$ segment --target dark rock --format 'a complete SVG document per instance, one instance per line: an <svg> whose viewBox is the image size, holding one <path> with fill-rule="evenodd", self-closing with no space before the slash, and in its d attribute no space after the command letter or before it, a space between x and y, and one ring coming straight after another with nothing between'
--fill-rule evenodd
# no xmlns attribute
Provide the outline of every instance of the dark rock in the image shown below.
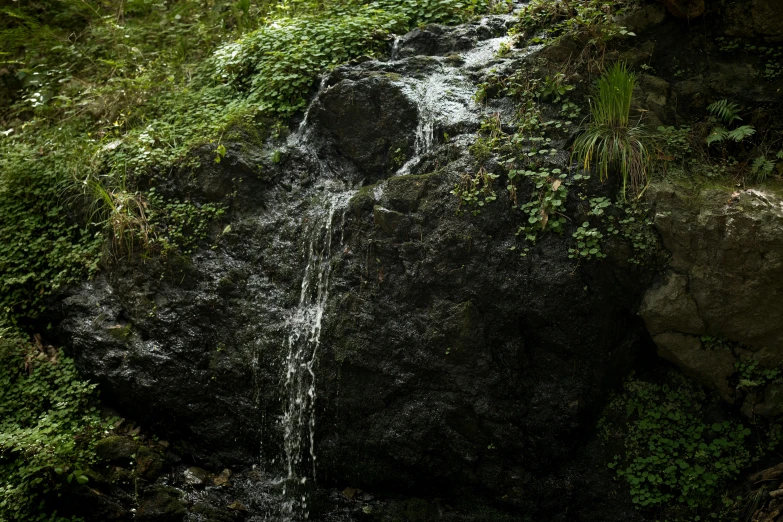
<svg viewBox="0 0 783 522"><path fill-rule="evenodd" d="M668 10L673 15L678 18L689 20L697 18L704 15L706 9L705 4L705 0L659 0Z"/></svg>
<svg viewBox="0 0 783 522"><path fill-rule="evenodd" d="M225 508L220 508L207 503L197 503L191 510L191 512L201 517L200 520L207 522L234 522L244 519L244 512L240 511L232 510Z"/></svg>
<svg viewBox="0 0 783 522"><path fill-rule="evenodd" d="M149 481L152 481L162 474L165 468L165 462L162 456L157 452L146 446L141 446L136 454L136 475L139 477Z"/></svg>
<svg viewBox="0 0 783 522"><path fill-rule="evenodd" d="M110 463L126 463L134 458L141 445L129 437L121 436L111 436L98 441L95 448L96 453L99 458Z"/></svg>
<svg viewBox="0 0 783 522"><path fill-rule="evenodd" d="M754 27L756 32L767 37L771 37L771 41L779 42L783 40L783 7L778 0L753 0L752 7L752 15Z"/></svg>
<svg viewBox="0 0 783 522"><path fill-rule="evenodd" d="M626 27L626 29L635 33L640 34L657 26L665 20L665 11L663 7L657 4L648 4L638 9L632 10L615 21L620 25Z"/></svg>
<svg viewBox="0 0 783 522"><path fill-rule="evenodd" d="M123 497L129 497L119 492L112 491L111 488L106 489L109 493L102 491L104 485L96 484L94 473L89 473L90 481L84 485L78 485L75 480L65 488L61 493L55 504L59 514L67 516L72 515L86 518L87 522L122 521L132 520L132 513L123 503Z"/></svg>
<svg viewBox="0 0 783 522"><path fill-rule="evenodd" d="M144 522L178 522L183 521L187 512L181 500L182 494L178 489L167 487L156 487L146 492L139 502L139 506L137 510L135 519Z"/></svg>
<svg viewBox="0 0 783 522"><path fill-rule="evenodd" d="M510 26L508 18L500 16L494 17L490 16L485 18L482 23L469 23L454 27L447 27L435 24L415 29L399 39L394 58L403 58L420 55L433 56L439 55L443 56L460 51L464 51L474 48L478 42L495 37L503 36Z"/></svg>
<svg viewBox="0 0 783 522"><path fill-rule="evenodd" d="M337 151L351 160L369 180L373 181L386 176L395 166L394 155L401 155L406 159L412 155L414 148L415 131L418 115L415 103L403 92L401 84L395 82L393 77L377 75L355 80L346 79L329 86L321 95L309 114L313 124L332 140Z"/></svg>

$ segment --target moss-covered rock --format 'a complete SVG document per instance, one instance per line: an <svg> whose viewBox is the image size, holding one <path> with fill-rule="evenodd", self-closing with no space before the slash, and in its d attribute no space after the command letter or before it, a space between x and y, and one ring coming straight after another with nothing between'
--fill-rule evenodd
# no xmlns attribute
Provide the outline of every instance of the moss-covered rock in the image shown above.
<svg viewBox="0 0 783 522"><path fill-rule="evenodd" d="M187 512L181 500L182 492L174 488L161 486L152 488L140 499L135 519L144 522L180 522L184 520Z"/></svg>
<svg viewBox="0 0 783 522"><path fill-rule="evenodd" d="M108 437L98 441L95 448L97 456L104 461L111 463L127 463L133 459L141 446L138 442L129 437L116 435Z"/></svg>

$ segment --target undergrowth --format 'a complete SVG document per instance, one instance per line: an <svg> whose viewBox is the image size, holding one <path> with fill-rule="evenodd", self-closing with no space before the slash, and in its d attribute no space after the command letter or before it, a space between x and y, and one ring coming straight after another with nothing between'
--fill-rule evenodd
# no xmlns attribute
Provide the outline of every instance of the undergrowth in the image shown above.
<svg viewBox="0 0 783 522"><path fill-rule="evenodd" d="M95 385L82 380L77 373L72 359L65 357L62 351L41 344L39 339L32 343L9 331L0 329L0 520L24 522L65 520L53 513L43 499L54 495L70 485L89 483L85 469L95 461L93 447L99 435L110 426L111 421L103 420L96 408L97 396Z"/></svg>
<svg viewBox="0 0 783 522"><path fill-rule="evenodd" d="M624 384L623 392L610 401L598 426L606 443L619 450L609 467L616 470L617 478L628 486L633 503L660 521L733 520L732 513L736 506L736 499L730 496L728 486L744 470L778 442L778 436L760 425L753 427L733 418L725 416L717 398L707 395L704 389L683 377L680 373L671 370L662 380L653 382L630 377Z"/></svg>

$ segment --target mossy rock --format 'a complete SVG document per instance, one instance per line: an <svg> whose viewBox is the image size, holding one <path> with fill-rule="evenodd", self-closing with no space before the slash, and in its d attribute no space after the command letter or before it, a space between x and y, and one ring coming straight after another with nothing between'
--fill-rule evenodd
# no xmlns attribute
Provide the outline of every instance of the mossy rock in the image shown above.
<svg viewBox="0 0 783 522"><path fill-rule="evenodd" d="M181 522L185 517L187 513L182 501L181 503L182 492L175 488L167 487L158 487L153 489L140 500L135 519L144 522Z"/></svg>
<svg viewBox="0 0 783 522"><path fill-rule="evenodd" d="M111 463L126 463L134 458L140 447L139 443L128 437L120 436L111 436L97 442L95 448L96 453L101 460Z"/></svg>

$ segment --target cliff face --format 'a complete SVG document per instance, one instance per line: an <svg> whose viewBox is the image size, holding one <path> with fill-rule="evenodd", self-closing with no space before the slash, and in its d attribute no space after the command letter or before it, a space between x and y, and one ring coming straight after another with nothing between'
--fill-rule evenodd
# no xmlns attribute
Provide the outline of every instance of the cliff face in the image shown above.
<svg viewBox="0 0 783 522"><path fill-rule="evenodd" d="M520 217L509 212L513 197L497 186L497 200L476 214L458 213L454 187L475 165L471 146L486 115L512 120L519 109L508 98L477 104L472 95L494 75L535 67L570 48L565 43L541 50L501 52L512 17L492 16L456 28L424 27L398 40L388 61L366 60L337 68L325 78L302 122L287 139L259 146L232 144L220 165L207 160L195 178L182 176L159 190L217 202L232 194L231 230L189 259L124 263L62 296L59 329L83 371L101 384L105 401L136 421L182 441L193 458L209 466L262 464L268 469L309 478L312 468L322 483L401 493L478 495L549 520L640 520L630 503L615 499L617 487L591 434L607 396L634 364L648 360L653 350L732 402L744 401L743 413L780 414L779 384L738 391L734 364L746 357L774 369L783 362L780 295L783 290L783 207L776 195L758 190L706 189L656 181L647 192L656 230L672 262L661 272L629 262L632 247L620 240L607 241L606 260L578 263L569 256L573 233L590 211L584 197L616 197L616 187L593 180L575 185L565 202L566 233L545 235L524 255L515 238ZM697 68L685 79L662 67L642 80L641 99L663 123L669 123L675 99L699 103L694 85L721 84L731 77L732 59L716 80ZM631 61L659 60L653 41L666 53L691 33L653 4L627 22L641 40L616 52ZM549 168L569 169L570 132L553 141ZM734 341L728 349L704 346L703 335ZM753 31L766 34L754 15ZM526 202L533 191L515 195ZM748 9L765 10L758 0Z"/></svg>

